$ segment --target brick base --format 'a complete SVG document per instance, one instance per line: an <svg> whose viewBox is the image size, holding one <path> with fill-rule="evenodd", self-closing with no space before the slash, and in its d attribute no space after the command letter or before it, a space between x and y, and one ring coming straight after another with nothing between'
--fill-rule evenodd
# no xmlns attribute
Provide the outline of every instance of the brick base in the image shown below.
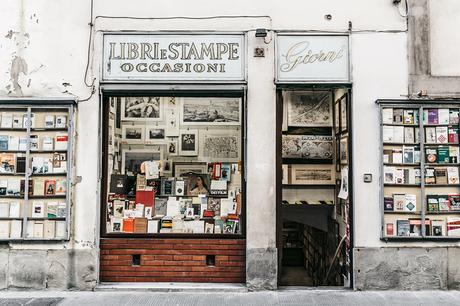
<svg viewBox="0 0 460 306"><path fill-rule="evenodd" d="M244 283L246 279L245 272L246 260L245 256L246 240L242 239L120 239L108 238L101 240L100 281L105 282L208 282L231 283ZM140 266L132 266L132 258L133 254L141 254ZM206 255L215 255L215 266L206 265Z"/></svg>

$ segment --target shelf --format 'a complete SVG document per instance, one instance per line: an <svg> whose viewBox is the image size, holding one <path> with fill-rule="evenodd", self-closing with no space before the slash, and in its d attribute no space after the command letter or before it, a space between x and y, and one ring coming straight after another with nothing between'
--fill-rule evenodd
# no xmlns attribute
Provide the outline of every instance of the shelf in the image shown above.
<svg viewBox="0 0 460 306"><path fill-rule="evenodd" d="M415 127L419 127L419 126L418 122L417 124L412 124L396 123L382 123L382 126L400 126Z"/></svg>
<svg viewBox="0 0 460 306"><path fill-rule="evenodd" d="M23 220L23 217L17 217L19 218L13 217L0 217L0 220Z"/></svg>
<svg viewBox="0 0 460 306"><path fill-rule="evenodd" d="M447 126L447 127L451 126L453 127L457 127L460 125L458 124L452 124L448 123L450 124L423 124L423 127L438 127L436 126L442 127Z"/></svg>
<svg viewBox="0 0 460 306"><path fill-rule="evenodd" d="M385 166L419 166L422 164L418 163L384 163Z"/></svg>
<svg viewBox="0 0 460 306"><path fill-rule="evenodd" d="M384 186L391 187L421 187L421 184L389 184L385 183Z"/></svg>
<svg viewBox="0 0 460 306"><path fill-rule="evenodd" d="M62 220L66 220L66 217L58 217L54 218L44 217L27 217L27 220L33 220L31 221L38 220L58 220L56 221Z"/></svg>
<svg viewBox="0 0 460 306"><path fill-rule="evenodd" d="M425 163L425 166L432 166L436 167L445 166L455 166L460 167L460 164L456 163Z"/></svg>
<svg viewBox="0 0 460 306"><path fill-rule="evenodd" d="M424 146L459 146L460 144L458 143L424 143Z"/></svg>
<svg viewBox="0 0 460 306"><path fill-rule="evenodd" d="M25 154L28 152L25 150L0 150L0 153L21 153Z"/></svg>
<svg viewBox="0 0 460 306"><path fill-rule="evenodd" d="M336 185L334 184L283 184L282 187L289 188L335 188Z"/></svg>
<svg viewBox="0 0 460 306"><path fill-rule="evenodd" d="M460 187L460 184L425 184L426 189L427 188L432 187Z"/></svg>
<svg viewBox="0 0 460 306"><path fill-rule="evenodd" d="M414 211L416 212L410 211L386 211L385 209L384 213L387 214L404 214L417 215L421 215L421 212L419 211Z"/></svg>
<svg viewBox="0 0 460 306"><path fill-rule="evenodd" d="M0 176L16 176L25 177L25 174L24 173L20 174L22 173L0 173Z"/></svg>
<svg viewBox="0 0 460 306"><path fill-rule="evenodd" d="M389 145L406 146L418 146L421 144L417 143L413 143L397 142L384 142L383 145L385 146Z"/></svg>
<svg viewBox="0 0 460 306"><path fill-rule="evenodd" d="M0 195L0 199L4 198L7 199L13 198L14 199L24 199L24 196L20 196L8 195Z"/></svg>
<svg viewBox="0 0 460 306"><path fill-rule="evenodd" d="M29 199L45 199L62 198L66 198L66 195L50 195L48 196L29 196Z"/></svg>
<svg viewBox="0 0 460 306"><path fill-rule="evenodd" d="M16 132L14 131L21 132L25 132L28 130L25 128L0 128L0 132L3 131L7 131Z"/></svg>
<svg viewBox="0 0 460 306"><path fill-rule="evenodd" d="M67 150L30 150L30 154L45 154L62 153L67 153Z"/></svg>
<svg viewBox="0 0 460 306"><path fill-rule="evenodd" d="M46 176L44 177L49 176L65 176L68 174L66 173L34 173L29 176L31 177L41 177Z"/></svg>
<svg viewBox="0 0 460 306"><path fill-rule="evenodd" d="M55 131L60 131L67 132L68 130L68 128L66 127L64 128L31 128L31 132L38 132Z"/></svg>
<svg viewBox="0 0 460 306"><path fill-rule="evenodd" d="M385 236L381 237L381 240L388 241L423 241L438 240L445 241L460 240L460 236L424 236L426 237L418 236Z"/></svg>
<svg viewBox="0 0 460 306"><path fill-rule="evenodd" d="M426 215L432 214L434 215L451 214L459 214L460 216L460 211L428 211L427 210Z"/></svg>

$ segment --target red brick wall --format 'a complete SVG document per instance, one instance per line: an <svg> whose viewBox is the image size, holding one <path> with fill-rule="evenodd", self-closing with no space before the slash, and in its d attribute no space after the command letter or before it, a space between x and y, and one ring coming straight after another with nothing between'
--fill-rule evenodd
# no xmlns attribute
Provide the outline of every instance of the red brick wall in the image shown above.
<svg viewBox="0 0 460 306"><path fill-rule="evenodd" d="M246 260L245 256L246 240L242 239L128 239L108 238L101 241L100 281L105 282L208 282L231 283L245 283L245 268ZM132 266L132 254L141 254L141 266ZM206 266L206 255L215 255L215 266Z"/></svg>

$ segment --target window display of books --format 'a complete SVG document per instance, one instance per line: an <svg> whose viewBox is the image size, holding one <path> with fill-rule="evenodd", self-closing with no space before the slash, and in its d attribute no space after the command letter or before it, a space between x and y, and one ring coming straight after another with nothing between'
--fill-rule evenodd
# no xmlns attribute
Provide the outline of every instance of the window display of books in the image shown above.
<svg viewBox="0 0 460 306"><path fill-rule="evenodd" d="M381 110L382 160L382 204L383 210L382 239L392 239L417 237L418 239L451 238L460 238L460 217L459 138L459 104L455 102L443 103L439 102L401 101L382 100L378 101Z"/></svg>
<svg viewBox="0 0 460 306"><path fill-rule="evenodd" d="M54 105L43 103L39 106L32 106L20 103L16 105L4 105L0 110L0 240L57 240L68 239L67 227L69 200L67 187L68 183L69 134L71 133L71 127L68 123L73 108L70 104Z"/></svg>

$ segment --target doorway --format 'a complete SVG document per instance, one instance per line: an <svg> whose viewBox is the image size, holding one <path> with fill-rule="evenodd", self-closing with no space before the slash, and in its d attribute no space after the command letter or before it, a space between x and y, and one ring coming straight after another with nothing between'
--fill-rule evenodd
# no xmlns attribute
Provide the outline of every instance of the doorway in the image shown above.
<svg viewBox="0 0 460 306"><path fill-rule="evenodd" d="M331 286L351 287L352 271L351 245L352 204L351 129L351 88L347 86L292 86L278 86L277 93L277 228L278 261L279 267L278 282L280 286L304 286L308 287Z"/></svg>

